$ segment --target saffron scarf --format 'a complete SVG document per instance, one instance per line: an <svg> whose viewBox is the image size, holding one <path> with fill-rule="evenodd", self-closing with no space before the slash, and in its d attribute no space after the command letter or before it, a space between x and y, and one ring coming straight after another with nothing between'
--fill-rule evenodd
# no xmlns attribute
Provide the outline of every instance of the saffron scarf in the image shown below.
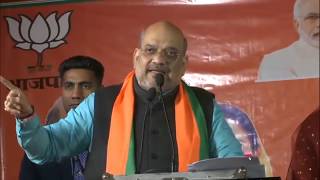
<svg viewBox="0 0 320 180"><path fill-rule="evenodd" d="M107 151L106 172L116 175L130 175L135 173L135 155L133 122L134 108L134 72L130 72L127 76L119 93L115 101L112 111L108 144ZM178 92L175 101L175 112L176 138L178 150L179 164L179 172L187 171L187 165L199 160L209 158L209 152L207 128L204 114L199 102L191 88L184 83L180 83Z"/></svg>

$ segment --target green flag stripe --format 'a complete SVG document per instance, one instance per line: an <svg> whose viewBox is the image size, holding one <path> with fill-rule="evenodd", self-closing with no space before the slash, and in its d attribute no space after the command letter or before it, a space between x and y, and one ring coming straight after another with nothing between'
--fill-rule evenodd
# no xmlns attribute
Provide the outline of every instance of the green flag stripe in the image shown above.
<svg viewBox="0 0 320 180"><path fill-rule="evenodd" d="M134 149L135 149L134 143L135 144L134 140L133 127L131 130L130 142L128 155L128 159L126 167L126 175L130 175L135 174L135 153Z"/></svg>
<svg viewBox="0 0 320 180"><path fill-rule="evenodd" d="M200 159L205 159L209 157L208 135L207 126L205 119L204 113L202 108L196 96L190 87L184 83L183 84L189 97L189 98L197 123L200 136Z"/></svg>

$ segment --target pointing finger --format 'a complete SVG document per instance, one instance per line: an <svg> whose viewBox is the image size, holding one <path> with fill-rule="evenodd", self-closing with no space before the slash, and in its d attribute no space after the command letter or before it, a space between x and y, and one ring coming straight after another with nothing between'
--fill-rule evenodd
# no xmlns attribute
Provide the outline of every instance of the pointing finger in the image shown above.
<svg viewBox="0 0 320 180"><path fill-rule="evenodd" d="M0 75L0 82L10 90L13 90L18 88L8 80L4 78L4 77Z"/></svg>

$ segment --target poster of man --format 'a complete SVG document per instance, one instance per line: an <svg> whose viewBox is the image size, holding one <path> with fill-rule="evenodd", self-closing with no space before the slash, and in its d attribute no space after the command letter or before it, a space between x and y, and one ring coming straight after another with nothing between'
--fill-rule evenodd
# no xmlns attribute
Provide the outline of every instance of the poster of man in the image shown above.
<svg viewBox="0 0 320 180"><path fill-rule="evenodd" d="M268 81L287 80L298 79L315 78L319 77L319 31L320 29L319 0L296 0L294 7L294 12L293 12L295 28L299 35L299 39L287 47L265 55L264 56L258 72L258 82Z"/></svg>

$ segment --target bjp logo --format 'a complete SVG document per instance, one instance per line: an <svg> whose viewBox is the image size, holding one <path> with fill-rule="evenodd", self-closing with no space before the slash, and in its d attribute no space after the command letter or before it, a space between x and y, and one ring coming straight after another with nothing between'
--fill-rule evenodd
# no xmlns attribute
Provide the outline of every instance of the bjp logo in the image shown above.
<svg viewBox="0 0 320 180"><path fill-rule="evenodd" d="M43 54L45 50L50 49L56 48L67 42L65 39L68 34L70 29L70 16L72 12L69 11L58 17L56 12L51 13L45 18L39 13L34 20L30 20L26 15L20 15L20 21L12 17L6 17L10 35L17 44L15 46L18 48L25 50L31 50L37 52L37 62L35 66L31 66L28 68L37 69L44 69L43 60Z"/></svg>

